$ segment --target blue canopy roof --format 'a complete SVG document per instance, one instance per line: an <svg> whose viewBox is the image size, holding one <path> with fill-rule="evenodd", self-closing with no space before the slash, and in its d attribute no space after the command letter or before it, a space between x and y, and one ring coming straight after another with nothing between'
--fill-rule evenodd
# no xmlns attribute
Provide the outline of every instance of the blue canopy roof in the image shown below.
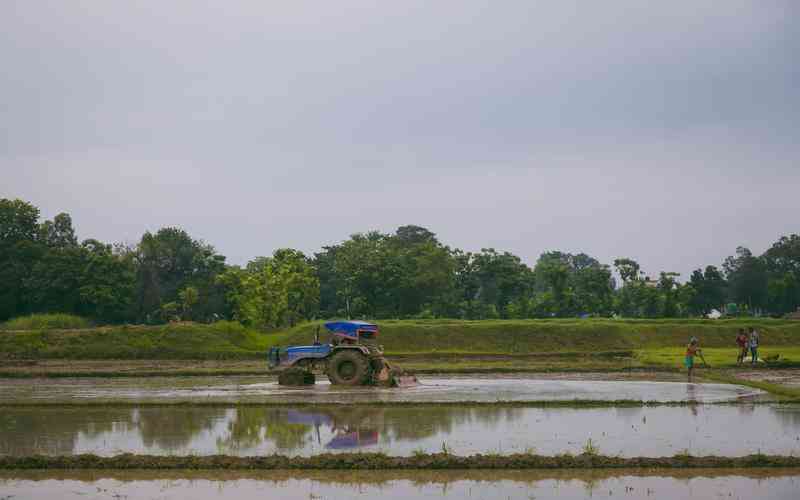
<svg viewBox="0 0 800 500"><path fill-rule="evenodd" d="M378 329L377 325L362 321L336 321L323 324L329 331L345 333L349 335L355 335L358 330L369 331L374 332Z"/></svg>

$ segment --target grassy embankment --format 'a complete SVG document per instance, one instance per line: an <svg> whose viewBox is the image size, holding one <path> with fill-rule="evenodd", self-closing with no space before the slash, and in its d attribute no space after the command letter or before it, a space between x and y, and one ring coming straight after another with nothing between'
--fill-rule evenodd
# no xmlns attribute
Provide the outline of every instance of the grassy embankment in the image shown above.
<svg viewBox="0 0 800 500"><path fill-rule="evenodd" d="M658 320L555 319L551 320L472 321L450 320L382 320L380 340L390 358L409 370L421 373L617 372L636 370L681 372L684 347L691 335L699 338L711 370L700 368L698 375L709 380L739 383L766 390L785 398L800 399L800 389L770 383L737 378L735 361L737 350L732 346L737 329L753 325L762 333L761 358L780 355L779 362L759 363L760 368L800 368L800 322L787 320ZM115 326L88 328L83 324L58 322L27 319L0 326L0 376L22 377L190 375L230 375L263 374L266 368L264 360L267 349L272 346L300 345L312 342L316 323L308 323L284 330L266 333L246 328L237 323L223 322L212 324L174 324L158 326ZM36 326L31 329L16 329L20 326Z"/></svg>
<svg viewBox="0 0 800 500"><path fill-rule="evenodd" d="M497 320L475 321L447 320L396 320L382 321L379 341L390 355L409 358L420 357L450 361L476 359L483 360L542 357L554 360L579 356L603 359L635 356L641 362L652 365L678 364L687 341L692 335L699 338L710 364L725 365L735 360L735 348L731 347L738 328L753 324L761 331L763 347L762 358L776 352L789 359L800 354L800 322L786 320L730 321L680 320ZM79 325L70 328L17 320L5 325L0 332L0 356L5 358L34 359L262 359L267 349L274 345L302 345L312 342L316 323L308 323L284 330L267 333L245 328L237 323L223 321L211 325L187 323L156 326L114 326L89 328ZM14 328L21 323L27 324L27 329Z"/></svg>
<svg viewBox="0 0 800 500"><path fill-rule="evenodd" d="M381 321L380 341L389 356L410 368L423 372L441 370L453 372L567 370L625 370L639 368L679 369L686 341L692 336L700 338L707 362L715 368L733 367L737 350L731 346L737 329L754 323L761 333L763 346L760 354L764 358L779 354L781 360L771 366L800 366L800 322L784 320L736 320L718 321L696 320L555 320L488 320L484 321L430 320ZM89 328L28 324L34 328L16 329L20 322L13 322L0 331L0 359L13 360L220 360L248 362L263 360L268 347L276 345L301 345L311 343L317 323L309 323L267 334L230 322L219 322L211 325L195 324L174 324L159 326L116 326Z"/></svg>

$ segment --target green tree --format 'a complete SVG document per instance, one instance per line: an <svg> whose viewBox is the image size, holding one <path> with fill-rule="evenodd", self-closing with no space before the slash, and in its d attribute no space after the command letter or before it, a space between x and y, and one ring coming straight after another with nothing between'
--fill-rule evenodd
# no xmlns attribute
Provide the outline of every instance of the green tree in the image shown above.
<svg viewBox="0 0 800 500"><path fill-rule="evenodd" d="M622 279L623 283L628 283L633 281L637 281L641 279L641 274L640 265L634 260L627 258L618 258L620 259L615 259L613 264Z"/></svg>
<svg viewBox="0 0 800 500"><path fill-rule="evenodd" d="M19 199L12 200L8 199L0 199L0 243L7 245L25 241L32 241L36 238L38 227L39 210L29 203Z"/></svg>
<svg viewBox="0 0 800 500"><path fill-rule="evenodd" d="M680 285L677 280L680 274L674 272L661 272L658 282L657 287L662 296L661 303L662 311L657 315L665 317L676 317L680 316L683 308L679 300L680 296Z"/></svg>
<svg viewBox="0 0 800 500"><path fill-rule="evenodd" d="M453 310L455 261L449 248L442 245L431 231L418 226L402 226L396 231L395 235L386 239L387 248L386 257L392 263L390 269L397 271L397 276L391 278L391 283L395 284L394 288L388 291L389 298L393 310L384 312L396 317L407 317L419 314L424 310L431 312L434 316L444 316Z"/></svg>
<svg viewBox="0 0 800 500"><path fill-rule="evenodd" d="M179 303L178 293L188 285L197 288L199 297L198 303L194 308L196 319L206 320L211 318L224 307L224 290L218 287L216 277L225 270L225 257L216 253L213 247L190 237L184 230L176 228L164 228L155 233L146 232L137 246L129 251L137 266L137 283L136 306L137 316L143 320L152 320L160 315L161 305L172 302Z"/></svg>
<svg viewBox="0 0 800 500"><path fill-rule="evenodd" d="M54 217L53 221L46 221L39 226L38 231L38 237L39 241L51 248L68 248L78 246L78 242L70 215L65 213L60 213Z"/></svg>
<svg viewBox="0 0 800 500"><path fill-rule="evenodd" d="M279 249L270 257L260 257L249 263L246 269L230 268L220 276L219 280L226 290L229 303L236 319L250 325L260 327L272 327L291 326L302 320L314 319L319 309L319 281L310 262L303 253L292 249Z"/></svg>
<svg viewBox="0 0 800 500"><path fill-rule="evenodd" d="M531 307L530 299L533 288L533 274L529 267L523 263L519 257L508 252L499 252L492 248L488 248L476 253L458 251L450 252L453 272L453 291L458 307L452 308L452 312L468 319L488 319L500 317L522 317L530 313Z"/></svg>
<svg viewBox="0 0 800 500"><path fill-rule="evenodd" d="M585 253L573 254L554 251L541 254L534 270L537 291L536 304L537 314L548 316L552 315L565 317L580 314L610 315L613 305L613 297L614 283L610 268Z"/></svg>
<svg viewBox="0 0 800 500"><path fill-rule="evenodd" d="M662 315L664 309L663 304L664 298L657 287L650 281L645 280L639 264L635 260L627 258L622 258L614 260L614 265L623 282L623 286L615 293L614 308L618 314L626 317L643 318L653 318Z"/></svg>
<svg viewBox="0 0 800 500"><path fill-rule="evenodd" d="M397 285L399 263L393 258L387 241L389 237L379 232L369 232L365 234L355 234L348 240L337 246L334 268L337 284L337 294L345 316L350 317L385 317L395 310L391 292Z"/></svg>
<svg viewBox="0 0 800 500"><path fill-rule="evenodd" d="M132 319L134 296L136 284L136 273L134 264L131 258L123 252L117 253L113 251L112 246L93 239L89 239L82 242L83 263L81 269L79 293L80 303L77 313L83 316L92 317L103 322L118 322Z"/></svg>
<svg viewBox="0 0 800 500"><path fill-rule="evenodd" d="M575 313L572 291L570 287L570 274L572 270L569 261L569 255L556 251L543 253L535 265L534 272L537 289L543 294L539 301L546 301L547 307L539 306L543 310L547 310L552 315L561 317L570 316Z"/></svg>
<svg viewBox="0 0 800 500"><path fill-rule="evenodd" d="M610 316L613 306L614 282L610 268L595 261L594 263L576 270L572 278L574 302L577 312L588 313L603 316Z"/></svg>
<svg viewBox="0 0 800 500"><path fill-rule="evenodd" d="M730 256L722 263L729 286L729 298L740 305L746 305L751 311L763 308L767 304L768 292L768 278L766 268L763 261L753 255L749 249L742 247L738 247L735 256Z"/></svg>
<svg viewBox="0 0 800 500"><path fill-rule="evenodd" d="M703 271L699 269L693 271L688 284L693 290L691 297L688 301L688 305L692 314L699 315L706 315L713 309L723 310L727 291L727 284L723 274L717 267L710 265Z"/></svg>
<svg viewBox="0 0 800 500"><path fill-rule="evenodd" d="M783 236L766 251L762 257L768 276L768 282L767 301L769 310L774 313L783 314L797 310L800 305L800 235L792 234L788 236Z"/></svg>
<svg viewBox="0 0 800 500"><path fill-rule="evenodd" d="M60 213L51 221L46 221L38 226L36 236L40 251L37 259L23 283L25 297L31 311L38 312L54 312L77 313L80 302L79 290L84 260L84 253L77 241L69 214Z"/></svg>
<svg viewBox="0 0 800 500"><path fill-rule="evenodd" d="M193 286L187 286L182 290L178 294L182 319L185 321L193 319L193 312L199 301L199 292L197 288Z"/></svg>
<svg viewBox="0 0 800 500"><path fill-rule="evenodd" d="M38 227L39 210L31 204L21 200L0 199L0 285L0 321L31 312L30 304L26 303L24 281L30 274L33 267L43 251L36 239Z"/></svg>

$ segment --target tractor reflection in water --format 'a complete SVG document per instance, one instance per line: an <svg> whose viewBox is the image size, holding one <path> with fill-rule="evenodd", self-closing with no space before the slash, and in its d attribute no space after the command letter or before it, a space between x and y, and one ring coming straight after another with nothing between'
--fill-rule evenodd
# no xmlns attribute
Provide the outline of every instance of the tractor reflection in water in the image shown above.
<svg viewBox="0 0 800 500"><path fill-rule="evenodd" d="M379 440L378 423L374 419L382 417L382 412L377 409L366 409L365 412L345 412L344 414L334 411L327 412L323 411L307 412L308 411L291 410L287 412L287 423L310 425L314 427L318 443L322 444L320 432L320 427L326 427L336 435L325 445L326 449L336 450L351 449L377 445Z"/></svg>
<svg viewBox="0 0 800 500"><path fill-rule="evenodd" d="M315 373L325 373L332 384L347 386L382 385L391 387L413 385L417 379L410 375L405 375L399 367L390 365L384 356L382 347L377 344L378 326L362 321L338 321L323 324L330 334L330 341L322 344L319 339L319 327L317 327L314 344L310 346L273 347L268 352L269 369L279 374L278 380L281 385L309 385L315 383Z"/></svg>

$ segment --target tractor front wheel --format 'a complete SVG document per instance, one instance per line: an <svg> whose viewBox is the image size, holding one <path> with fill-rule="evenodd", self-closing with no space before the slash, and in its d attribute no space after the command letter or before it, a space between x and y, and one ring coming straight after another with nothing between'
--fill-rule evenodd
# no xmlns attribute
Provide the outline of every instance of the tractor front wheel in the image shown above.
<svg viewBox="0 0 800 500"><path fill-rule="evenodd" d="M343 349L333 355L328 363L328 377L332 384L354 386L366 385L369 381L370 370L368 361L362 353L354 349Z"/></svg>

